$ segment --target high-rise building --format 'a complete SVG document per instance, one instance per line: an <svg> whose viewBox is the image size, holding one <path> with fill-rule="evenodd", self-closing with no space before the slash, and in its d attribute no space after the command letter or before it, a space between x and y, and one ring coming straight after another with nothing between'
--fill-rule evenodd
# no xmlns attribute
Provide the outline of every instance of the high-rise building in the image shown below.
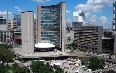
<svg viewBox="0 0 116 73"><path fill-rule="evenodd" d="M116 1L114 1L113 4L113 24L112 28L114 33L116 34Z"/></svg>
<svg viewBox="0 0 116 73"><path fill-rule="evenodd" d="M16 22L19 27L21 24L21 15L19 14L13 14L13 20L16 21L18 22Z"/></svg>
<svg viewBox="0 0 116 73"><path fill-rule="evenodd" d="M114 33L114 38L115 36L114 41L114 54L116 54L116 1L114 1L113 4L113 24L112 28Z"/></svg>
<svg viewBox="0 0 116 73"><path fill-rule="evenodd" d="M73 21L72 26L73 24L73 29L75 29L79 26L81 26L85 24L85 15L80 9L79 11L73 12Z"/></svg>
<svg viewBox="0 0 116 73"><path fill-rule="evenodd" d="M93 50L99 53L102 51L102 33L103 27L101 26L88 25L86 26L79 26L76 31L75 33L74 31L74 44L78 46L76 47L79 49L86 49Z"/></svg>
<svg viewBox="0 0 116 73"><path fill-rule="evenodd" d="M65 43L66 27L66 3L64 2L60 2L60 3L56 5L44 6L37 6L37 25L38 29L37 27L38 31L37 36L37 42L35 43L43 43L41 42L46 43L51 43L55 45L57 47L61 48L61 49L64 53Z"/></svg>
<svg viewBox="0 0 116 73"><path fill-rule="evenodd" d="M22 43L22 51L25 53L31 54L34 53L34 15L33 11L28 11L26 12L22 12L21 17L21 29Z"/></svg>

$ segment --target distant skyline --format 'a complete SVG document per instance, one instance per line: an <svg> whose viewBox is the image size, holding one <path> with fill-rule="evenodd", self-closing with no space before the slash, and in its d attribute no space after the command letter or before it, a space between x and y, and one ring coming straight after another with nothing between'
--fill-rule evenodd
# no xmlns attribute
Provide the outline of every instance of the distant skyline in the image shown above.
<svg viewBox="0 0 116 73"><path fill-rule="evenodd" d="M112 23L113 11L112 13L113 7L113 1L115 0L1 0L0 5L0 14L4 14L5 11L9 11L10 14L15 13L21 13L23 11L34 11L35 15L37 13L36 8L37 10L37 6L39 6L44 5L42 6L49 5L55 5L59 3L60 2L66 2L66 6L67 5L66 7L67 11L66 9L67 15L66 13L67 19L68 22L72 22L73 14L73 12L80 10L82 10L85 14L86 18L86 22L92 22L97 25L103 26L105 28L110 28L112 27Z"/></svg>

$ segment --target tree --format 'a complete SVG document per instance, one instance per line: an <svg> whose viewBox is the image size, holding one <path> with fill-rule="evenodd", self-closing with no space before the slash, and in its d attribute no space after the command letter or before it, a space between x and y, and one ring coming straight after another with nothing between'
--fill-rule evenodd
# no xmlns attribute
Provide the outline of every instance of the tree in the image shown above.
<svg viewBox="0 0 116 73"><path fill-rule="evenodd" d="M5 73L6 69L5 65L3 64L4 63L0 64L0 73Z"/></svg>
<svg viewBox="0 0 116 73"><path fill-rule="evenodd" d="M54 73L53 69L50 65L48 61L45 66L48 73Z"/></svg>
<svg viewBox="0 0 116 73"><path fill-rule="evenodd" d="M8 49L9 48L13 48L13 46L11 45L4 44L0 44L0 48L4 48Z"/></svg>
<svg viewBox="0 0 116 73"><path fill-rule="evenodd" d="M14 73L20 73L21 69L20 71L20 68L17 63L14 63L12 67L13 69L12 68L13 72Z"/></svg>
<svg viewBox="0 0 116 73"><path fill-rule="evenodd" d="M89 68L93 70L101 69L105 68L103 67L105 64L105 63L103 59L99 59L96 57L91 57L89 61L90 61Z"/></svg>
<svg viewBox="0 0 116 73"><path fill-rule="evenodd" d="M107 54L112 55L114 54L114 52L110 50L105 50L107 51L102 51Z"/></svg>
<svg viewBox="0 0 116 73"><path fill-rule="evenodd" d="M21 67L23 68L19 68L21 69L20 72L21 73L30 73L30 70L26 67Z"/></svg>
<svg viewBox="0 0 116 73"><path fill-rule="evenodd" d="M31 67L32 71L35 73L40 73L45 72L45 70L44 63L42 62L37 61L33 61Z"/></svg>
<svg viewBox="0 0 116 73"><path fill-rule="evenodd" d="M33 61L31 66L30 66L32 71L35 73L54 73L53 69L52 68L49 64L49 63L44 64L43 62L37 61Z"/></svg>
<svg viewBox="0 0 116 73"><path fill-rule="evenodd" d="M18 67L20 66L16 63L14 63L13 66L9 67L11 68L9 69L13 71L13 73L30 73L30 70L26 67Z"/></svg>
<svg viewBox="0 0 116 73"><path fill-rule="evenodd" d="M12 62L13 60L14 55L10 50L3 48L5 49L0 48L0 60L4 62Z"/></svg>
<svg viewBox="0 0 116 73"><path fill-rule="evenodd" d="M64 73L64 71L59 67L58 67L55 73Z"/></svg>
<svg viewBox="0 0 116 73"><path fill-rule="evenodd" d="M0 46L0 61L7 62L12 62L14 57L14 55L8 48L10 47L4 44L3 44L1 45Z"/></svg>

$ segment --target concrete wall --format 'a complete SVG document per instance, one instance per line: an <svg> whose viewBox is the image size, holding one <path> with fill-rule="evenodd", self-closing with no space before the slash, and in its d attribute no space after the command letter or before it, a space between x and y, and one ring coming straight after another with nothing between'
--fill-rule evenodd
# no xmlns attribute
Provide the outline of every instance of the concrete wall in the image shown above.
<svg viewBox="0 0 116 73"><path fill-rule="evenodd" d="M38 26L37 31L37 37L36 40L37 38L37 43L41 43L41 6L37 6L37 28Z"/></svg>
<svg viewBox="0 0 116 73"><path fill-rule="evenodd" d="M32 12L23 12L21 15L21 30L22 44L22 50L23 52L31 54L34 53L34 13Z"/></svg>
<svg viewBox="0 0 116 73"><path fill-rule="evenodd" d="M62 47L61 45L62 51L63 53L65 49L65 42L66 30L66 3L61 3L61 10L62 8L61 13L62 14L61 17L62 15L61 19L62 17L60 26L62 26L61 30L62 34L61 32L62 37L61 35L62 39L63 40L59 39L61 40Z"/></svg>
<svg viewBox="0 0 116 73"><path fill-rule="evenodd" d="M103 27L99 26L98 29L98 53L101 53L102 51L102 35Z"/></svg>

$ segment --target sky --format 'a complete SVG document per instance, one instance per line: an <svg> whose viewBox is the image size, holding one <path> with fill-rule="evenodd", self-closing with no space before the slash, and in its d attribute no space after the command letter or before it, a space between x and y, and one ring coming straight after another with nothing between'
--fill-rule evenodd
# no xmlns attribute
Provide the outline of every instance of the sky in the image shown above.
<svg viewBox="0 0 116 73"><path fill-rule="evenodd" d="M37 13L36 8L38 6L45 5L43 6L48 5L54 5L59 3L60 2L66 2L66 16L67 22L72 22L73 18L73 12L80 10L82 10L85 14L85 18L86 16L85 22L91 22L96 25L103 26L103 28L110 28L112 27L112 23L113 11L112 13L113 7L113 1L115 0L0 0L0 14L4 15L6 10L7 12L8 10L9 14L17 13L21 13L23 11L34 11L35 15Z"/></svg>

